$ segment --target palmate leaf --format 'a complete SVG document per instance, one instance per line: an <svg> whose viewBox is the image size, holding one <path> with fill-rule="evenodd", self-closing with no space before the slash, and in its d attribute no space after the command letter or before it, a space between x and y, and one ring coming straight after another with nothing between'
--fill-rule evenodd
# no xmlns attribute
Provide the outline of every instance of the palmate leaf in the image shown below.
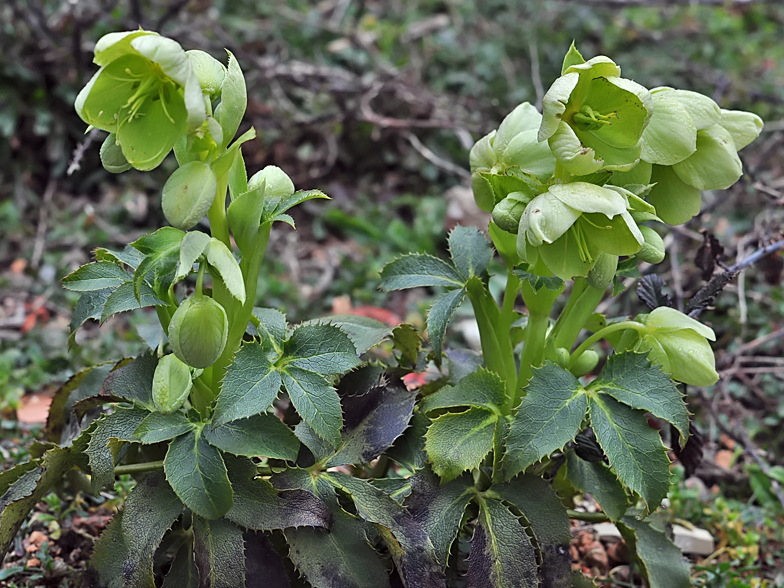
<svg viewBox="0 0 784 588"><path fill-rule="evenodd" d="M196 430L178 437L171 442L164 460L164 472L169 483L177 495L194 513L207 519L216 519L230 510L233 504L232 491L225 465L220 452L206 441L200 431Z"/></svg>
<svg viewBox="0 0 784 588"><path fill-rule="evenodd" d="M133 279L134 283L134 294L138 299L141 294L141 286L148 274L152 275L151 283L155 291L162 295L173 281L179 260L180 245L185 233L173 227L164 227L151 234L144 236L131 244L145 256L135 271Z"/></svg>
<svg viewBox="0 0 784 588"><path fill-rule="evenodd" d="M160 474L152 474L147 476L136 485L126 501L124 509L115 518L96 543L90 569L87 574L88 584L103 588L148 587L155 586L153 567L154 554L164 535L181 513L183 505Z"/></svg>
<svg viewBox="0 0 784 588"><path fill-rule="evenodd" d="M169 440L194 429L195 425L188 419L184 412L180 411L177 411L167 414L156 412L149 413L139 425L134 432L134 437L138 438L142 444L151 444Z"/></svg>
<svg viewBox="0 0 784 588"><path fill-rule="evenodd" d="M251 330L251 334L260 338L262 348L267 351L274 350L280 352L287 337L287 332L288 326L285 315L277 309L257 307L253 309L253 315L258 319L260 324L255 333Z"/></svg>
<svg viewBox="0 0 784 588"><path fill-rule="evenodd" d="M665 534L655 529L648 523L627 515L618 522L618 527L631 550L639 561L647 585L651 588L687 588L691 586L689 566L679 550Z"/></svg>
<svg viewBox="0 0 784 588"><path fill-rule="evenodd" d="M114 289L130 279L131 275L125 270L114 263L106 261L89 263L81 267L62 279L63 287L69 290L80 292L97 291L105 289Z"/></svg>
<svg viewBox="0 0 784 588"><path fill-rule="evenodd" d="M281 372L282 379L289 397L297 412L316 434L327 442L334 448L339 447L341 442L340 432L343 424L340 400L335 390L321 374L292 365L288 365Z"/></svg>
<svg viewBox="0 0 784 588"><path fill-rule="evenodd" d="M260 531L264 530L283 529L291 527L317 527L328 529L332 522L332 514L324 502L312 493L302 489L286 490L276 490L269 481L256 477L256 466L252 461L245 458L225 456L226 463L234 494L234 504L225 516L229 520L245 528Z"/></svg>
<svg viewBox="0 0 784 588"><path fill-rule="evenodd" d="M529 538L516 516L499 501L490 499L480 502L480 509L471 544L466 587L471 588L534 588L538 586L536 554Z"/></svg>
<svg viewBox="0 0 784 588"><path fill-rule="evenodd" d="M127 362L121 362L108 374L103 386L103 394L125 399L140 407L150 410L154 410L154 405L152 399L152 383L156 366L158 361L157 356L152 349Z"/></svg>
<svg viewBox="0 0 784 588"><path fill-rule="evenodd" d="M575 437L585 416L588 403L588 398L580 383L570 372L551 362L547 362L543 367L534 369L532 377L526 389L527 393L517 410L517 414L511 425L507 442L507 449L503 459L503 465L507 480L549 454L563 447Z"/></svg>
<svg viewBox="0 0 784 588"><path fill-rule="evenodd" d="M521 475L509 482L491 487L498 495L522 513L529 525L541 558L540 578L544 587L551 588L566 588L570 586L571 559L569 552L571 537L570 524L566 509L552 487L540 477L531 475Z"/></svg>
<svg viewBox="0 0 784 588"><path fill-rule="evenodd" d="M388 291L421 287L432 287L436 286L455 287L459 288L464 286L466 281L452 264L428 254L409 254L394 260L386 265L382 270L380 288Z"/></svg>
<svg viewBox="0 0 784 588"><path fill-rule="evenodd" d="M645 502L649 512L655 510L667 494L669 487L669 460L659 432L649 427L643 412L632 409L604 394L591 396L589 413L592 426L598 441L605 453L613 470L624 485L641 496Z"/></svg>
<svg viewBox="0 0 784 588"><path fill-rule="evenodd" d="M89 441L86 452L88 456L90 469L92 474L91 481L93 491L96 495L103 486L114 487L114 464L115 454L123 442L132 441L137 441L134 433L139 426L150 413L142 409L117 407L114 412L101 418L96 424Z"/></svg>
<svg viewBox="0 0 784 588"><path fill-rule="evenodd" d="M448 239L449 250L454 264L458 271L466 281L475 276L481 276L486 271L494 252L490 243L483 233L474 227L457 225L450 233Z"/></svg>
<svg viewBox="0 0 784 588"><path fill-rule="evenodd" d="M237 352L233 361L228 367L224 378L221 392L217 400L213 416L213 427L217 427L226 423L261 413L271 406L281 388L282 382L280 375L274 368L262 346L256 343L246 343Z"/></svg>
<svg viewBox="0 0 784 588"><path fill-rule="evenodd" d="M203 435L210 444L224 451L235 455L250 456L261 456L292 461L296 459L301 444L290 428L274 415L266 413L262 413L243 419L229 422L214 428L208 426L204 428Z"/></svg>
<svg viewBox="0 0 784 588"><path fill-rule="evenodd" d="M112 292L114 288L107 288L101 290L84 292L79 299L72 315L69 327L70 333L68 341L69 349L75 344L76 333L88 319L99 320L102 316L104 307L108 298Z"/></svg>
<svg viewBox="0 0 784 588"><path fill-rule="evenodd" d="M658 366L652 365L645 354L627 352L612 355L607 361L599 377L589 385L587 389L605 392L617 400L633 408L647 411L657 417L667 421L677 428L680 433L682 443L687 440L689 427L689 413L684 401L684 396L669 376Z"/></svg>
<svg viewBox="0 0 784 588"><path fill-rule="evenodd" d="M348 335L339 328L331 324L310 324L297 327L284 347L284 361L289 365L322 375L329 375L340 374L356 367L360 364L355 347Z"/></svg>
<svg viewBox="0 0 784 588"><path fill-rule="evenodd" d="M466 470L476 468L493 447L493 440L499 426L499 415L486 409L471 408L461 413L447 413L433 420L426 434L425 450L431 462L433 471L441 477L443 482L447 482L457 477Z"/></svg>
<svg viewBox="0 0 784 588"><path fill-rule="evenodd" d="M426 397L420 407L426 414L436 409L466 406L486 409L499 414L505 399L505 385L498 375L483 368L476 371L464 377L455 386L447 386Z"/></svg>
<svg viewBox="0 0 784 588"><path fill-rule="evenodd" d="M436 300L428 311L427 322L428 333L430 337L436 363L440 364L444 338L447 326L457 308L461 305L466 296L466 292L465 288L459 288L445 293Z"/></svg>
<svg viewBox="0 0 784 588"><path fill-rule="evenodd" d="M436 555L442 568L446 567L450 548L457 536L466 507L476 493L471 476L465 474L446 484L441 484L438 478L427 469L423 469L410 479L411 493L404 503L410 513L422 524L434 547Z"/></svg>
<svg viewBox="0 0 784 588"><path fill-rule="evenodd" d="M230 588L241 587L245 585L245 562L244 543L242 531L230 522L223 518L208 520L196 515L193 518L194 557L201 584L213 588Z"/></svg>
<svg viewBox="0 0 784 588"><path fill-rule="evenodd" d="M108 318L115 314L147 307L162 305L168 304L157 297L151 287L145 283L141 284L138 299L134 293L134 285L130 280L111 291L107 298L101 311L100 317L101 323L105 322Z"/></svg>
<svg viewBox="0 0 784 588"><path fill-rule="evenodd" d="M602 463L597 463L586 461L577 456L572 450L566 453L566 477L575 488L582 492L589 493L596 499L603 511L610 519L616 521L625 515L628 504L628 499L617 477Z"/></svg>

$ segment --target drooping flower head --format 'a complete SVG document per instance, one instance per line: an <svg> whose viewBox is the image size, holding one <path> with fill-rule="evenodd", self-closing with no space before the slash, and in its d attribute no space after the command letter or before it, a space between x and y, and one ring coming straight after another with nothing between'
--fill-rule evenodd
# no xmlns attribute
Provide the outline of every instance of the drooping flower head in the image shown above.
<svg viewBox="0 0 784 588"><path fill-rule="evenodd" d="M78 115L91 126L115 134L116 140L129 164L140 170L150 170L158 166L180 137L204 123L207 114L201 87L187 54L177 42L152 32L139 30L131 32L111 33L100 39L96 45L94 61L100 68L78 95L75 104Z"/></svg>
<svg viewBox="0 0 784 588"><path fill-rule="evenodd" d="M652 99L646 88L632 81L620 77L620 67L607 57L599 56L585 62L573 45L564 64L563 75L554 82L544 97L542 120L538 133L538 141L547 141L558 162L570 173L576 175L587 175L602 169L623 171L632 168L639 160L642 148L642 134L652 114Z"/></svg>

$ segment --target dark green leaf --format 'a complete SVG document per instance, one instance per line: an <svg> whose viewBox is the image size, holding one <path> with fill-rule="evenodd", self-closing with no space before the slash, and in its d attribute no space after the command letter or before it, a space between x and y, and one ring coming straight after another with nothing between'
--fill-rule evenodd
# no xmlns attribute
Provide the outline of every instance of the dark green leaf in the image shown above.
<svg viewBox="0 0 784 588"><path fill-rule="evenodd" d="M445 334L447 326L456 309L458 308L465 298L466 292L464 288L460 288L446 293L438 298L429 309L427 319L427 326L432 348L438 363L440 363L441 353Z"/></svg>
<svg viewBox="0 0 784 588"><path fill-rule="evenodd" d="M538 587L536 556L534 549L525 531L516 517L501 503L492 499L482 501L479 515L472 540L466 584L468 588L534 588Z"/></svg>
<svg viewBox="0 0 784 588"><path fill-rule="evenodd" d="M336 326L348 335L355 347L357 354L363 354L383 341L392 335L393 329L380 321L367 317L349 314L342 315L334 315L326 317L320 320Z"/></svg>
<svg viewBox="0 0 784 588"><path fill-rule="evenodd" d="M245 565L244 542L241 530L225 519L207 520L198 516L193 516L194 552L196 566L199 572L200 583L211 588L237 588L245 585Z"/></svg>
<svg viewBox="0 0 784 588"><path fill-rule="evenodd" d="M89 568L85 573L84 585L93 588L125 588L123 577L123 566L128 558L128 550L124 540L122 524L123 513L121 509L115 516L96 541L94 546Z"/></svg>
<svg viewBox="0 0 784 588"><path fill-rule="evenodd" d="M294 432L298 439L309 449L313 456L315 461L321 462L335 453L335 448L328 443L314 432L307 422L301 421L294 427Z"/></svg>
<svg viewBox="0 0 784 588"><path fill-rule="evenodd" d="M665 497L669 488L669 460L659 432L649 427L643 412L632 409L608 396L601 394L592 396L590 406L590 420L598 441L607 456L611 466L623 484L641 496L646 503L649 511L654 511Z"/></svg>
<svg viewBox="0 0 784 588"><path fill-rule="evenodd" d="M507 479L512 477L540 459L561 448L574 438L579 429L586 412L588 401L586 394L579 382L571 373L555 364L548 362L542 367L534 369L532 377L526 389L526 395L522 400L510 428L506 453L503 459L503 465Z"/></svg>
<svg viewBox="0 0 784 588"><path fill-rule="evenodd" d="M336 391L322 375L290 364L281 372L281 376L291 401L301 418L308 423L315 433L335 448L339 447L341 442L340 432L343 424L340 401Z"/></svg>
<svg viewBox="0 0 784 588"><path fill-rule="evenodd" d="M245 557L246 579L245 588L291 588L291 583L286 565L282 557L263 533L257 532L246 532L244 536L245 540Z"/></svg>
<svg viewBox="0 0 784 588"><path fill-rule="evenodd" d="M594 582L592 578L588 577L577 571L572 571L572 584L573 588L599 588Z"/></svg>
<svg viewBox="0 0 784 588"><path fill-rule="evenodd" d="M296 459L300 445L298 440L290 428L274 415L266 413L262 413L247 418L226 423L213 429L208 424L203 431L205 439L211 444L225 452L246 456L261 456L292 461Z"/></svg>
<svg viewBox="0 0 784 588"><path fill-rule="evenodd" d="M168 304L158 298L150 287L145 283L141 284L139 299L134 295L134 284L130 281L124 283L112 291L105 302L100 318L102 323L114 314L146 307L161 305Z"/></svg>
<svg viewBox="0 0 784 588"><path fill-rule="evenodd" d="M436 555L442 568L446 567L450 548L459 531L466 507L476 493L471 477L465 474L446 484L441 484L438 478L425 468L410 479L412 493L405 502L408 511L421 523L434 546Z"/></svg>
<svg viewBox="0 0 784 588"><path fill-rule="evenodd" d="M193 512L207 519L214 519L223 515L230 510L233 504L231 487L223 460L219 451L207 443L199 431L192 431L173 440L170 444L164 462L164 469L167 479L178 496Z"/></svg>
<svg viewBox="0 0 784 588"><path fill-rule="evenodd" d="M277 309L255 307L253 311L254 316L259 319L260 325L256 333L251 333L260 337L262 347L265 351L274 350L280 352L287 337L287 331L288 327L285 315Z"/></svg>
<svg viewBox="0 0 784 588"><path fill-rule="evenodd" d="M392 334L393 346L400 354L400 365L404 367L416 368L418 363L419 354L422 344L422 340L419 334L413 325L404 323L394 328Z"/></svg>
<svg viewBox="0 0 784 588"><path fill-rule="evenodd" d="M441 477L443 482L447 482L459 476L463 471L477 467L492 448L495 429L499 416L491 411L479 408L471 408L464 412L445 414L433 420L426 434L425 450L432 464L433 471Z"/></svg>
<svg viewBox="0 0 784 588"><path fill-rule="evenodd" d="M153 278L152 284L156 292L160 292L167 289L172 282L179 261L180 245L185 233L173 227L163 227L152 234L144 236L131 244L146 256L139 265L134 274L134 294L138 299L141 294L141 286L147 275L151 273Z"/></svg>
<svg viewBox="0 0 784 588"><path fill-rule="evenodd" d="M385 290L396 290L420 287L444 286L449 287L463 287L466 281L450 263L430 255L418 253L405 255L387 264L381 272L381 282L379 287Z"/></svg>
<svg viewBox="0 0 784 588"><path fill-rule="evenodd" d="M470 374L485 366L481 353L467 349L455 348L457 349L449 349L445 351L449 375L449 383L454 385Z"/></svg>
<svg viewBox="0 0 784 588"><path fill-rule="evenodd" d="M613 520L617 521L625 514L628 504L628 498L616 476L602 463L597 463L586 461L578 457L574 452L570 450L566 455L567 459L566 466L566 477L579 491L591 494L599 504L605 514Z"/></svg>
<svg viewBox="0 0 784 588"><path fill-rule="evenodd" d="M605 392L619 401L633 408L647 411L655 416L672 424L680 431L682 444L687 440L689 428L689 413L685 403L683 394L668 375L658 366L651 365L645 354L628 352L613 354L607 361L599 377L590 384L589 389Z"/></svg>
<svg viewBox="0 0 784 588"><path fill-rule="evenodd" d="M564 281L557 277L548 277L542 276L519 269L514 269L513 273L519 280L527 280L536 293L543 286L548 290L556 292L562 289L564 285Z"/></svg>
<svg viewBox="0 0 784 588"><path fill-rule="evenodd" d="M385 375L382 382L362 395L343 398L344 422L341 444L335 455L327 462L328 467L346 464L367 464L392 445L408 426L412 416L417 392L408 390L400 379Z"/></svg>
<svg viewBox="0 0 784 588"><path fill-rule="evenodd" d="M69 290L80 292L95 291L106 289L114 289L121 285L131 277L129 273L119 266L111 262L94 262L82 266L61 280L63 287Z"/></svg>
<svg viewBox="0 0 784 588"><path fill-rule="evenodd" d="M654 529L647 523L630 516L626 516L618 522L618 527L627 543L638 559L647 584L651 588L687 588L691 586L689 566L680 551L666 535Z"/></svg>
<svg viewBox="0 0 784 588"><path fill-rule="evenodd" d="M189 421L184 412L180 411L176 411L168 414L153 412L148 414L134 432L134 436L138 438L143 444L151 444L168 440L193 430L195 425Z"/></svg>
<svg viewBox="0 0 784 588"><path fill-rule="evenodd" d="M457 225L449 234L448 243L451 256L455 266L466 281L475 276L483 276L493 256L494 251L486 236L474 227Z"/></svg>
<svg viewBox="0 0 784 588"><path fill-rule="evenodd" d="M276 490L269 481L256 477L256 468L252 461L231 456L225 456L227 467L234 494L234 505L226 515L227 519L246 528L256 530L269 530L293 527L321 527L327 529L331 526L332 515L324 502L310 492L301 489L287 490Z"/></svg>
<svg viewBox="0 0 784 588"><path fill-rule="evenodd" d="M504 403L506 395L505 385L498 375L485 369L481 368L466 376L453 386L446 386L426 398L421 405L421 409L426 413L437 409L467 406L487 409L500 415L500 408Z"/></svg>
<svg viewBox="0 0 784 588"><path fill-rule="evenodd" d="M127 364L118 365L107 377L104 383L103 394L123 398L149 410L154 410L152 399L152 383L155 370L158 360L154 350L141 354Z"/></svg>
<svg viewBox="0 0 784 588"><path fill-rule="evenodd" d="M254 343L246 343L236 353L233 361L227 368L221 391L216 404L213 419L213 426L217 427L228 422L261 413L271 406L279 391L282 383L280 375L272 366L265 351L261 345Z"/></svg>
<svg viewBox="0 0 784 588"><path fill-rule="evenodd" d="M131 245L126 245L122 251L118 251L100 247L95 249L94 254L96 261L108 261L116 264L121 263L125 264L135 270L143 259L143 254Z"/></svg>
<svg viewBox="0 0 784 588"><path fill-rule="evenodd" d="M569 552L571 537L570 524L566 509L552 487L540 477L531 475L520 475L511 481L491 488L503 499L509 502L521 512L530 526L542 561L540 576L542 588L570 588L571 559Z"/></svg>
<svg viewBox="0 0 784 588"><path fill-rule="evenodd" d="M349 336L336 326L329 324L311 324L297 327L284 347L284 358L287 364L312 372L323 375L341 374L360 365L356 349Z"/></svg>
<svg viewBox="0 0 784 588"><path fill-rule="evenodd" d="M163 588L198 588L199 584L198 570L193 559L193 549L190 541L186 541L180 547L176 553L169 570L164 579Z"/></svg>
<svg viewBox="0 0 784 588"><path fill-rule="evenodd" d="M0 511L12 502L28 495L33 491L40 475L40 471L35 473L25 484L24 482L11 493L6 495L8 489L20 479L33 470L40 469L36 460L25 463L16 465L10 468L0 472ZM29 493L25 488L31 485Z"/></svg>
<svg viewBox="0 0 784 588"><path fill-rule="evenodd" d="M425 442L425 437L430 421L424 414L417 410L409 423L409 427L403 434L386 453L389 458L404 467L413 472L423 468L427 460L426 454L424 450Z"/></svg>
<svg viewBox="0 0 784 588"><path fill-rule="evenodd" d="M410 496L412 488L411 487L410 479L402 478L373 478L367 481L384 492L401 505L407 497Z"/></svg>
<svg viewBox="0 0 784 588"><path fill-rule="evenodd" d="M69 348L75 344L75 335L79 328L88 320L92 319L97 320L101 318L104 306L109 296L112 292L113 288L83 293L79 300L71 318L70 325Z"/></svg>
<svg viewBox="0 0 784 588"><path fill-rule="evenodd" d="M124 441L137 441L133 433L150 412L142 409L117 407L114 412L101 418L97 423L90 438L86 452L89 458L89 465L92 473L91 480L93 492L97 494L103 486L114 487L114 455Z"/></svg>

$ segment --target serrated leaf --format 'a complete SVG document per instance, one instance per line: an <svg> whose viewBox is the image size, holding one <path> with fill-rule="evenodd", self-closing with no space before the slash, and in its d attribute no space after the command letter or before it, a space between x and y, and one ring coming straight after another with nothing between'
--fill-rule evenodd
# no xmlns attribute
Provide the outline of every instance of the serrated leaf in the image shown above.
<svg viewBox="0 0 784 588"><path fill-rule="evenodd" d="M441 477L443 482L447 482L459 476L463 471L477 467L492 448L494 433L499 417L491 411L479 408L471 408L464 412L445 414L433 420L426 434L425 450L432 464L433 471Z"/></svg>
<svg viewBox="0 0 784 588"><path fill-rule="evenodd" d="M439 588L445 586L445 580L437 560L434 548L420 521L385 493L368 482L339 472L327 473L329 481L350 494L359 515L366 520L379 525L381 533L386 541L396 565L405 585L421 588Z"/></svg>
<svg viewBox="0 0 784 588"><path fill-rule="evenodd" d="M434 546L435 552L442 568L446 567L450 549L459 531L461 522L466 508L476 492L470 476L465 474L446 484L441 484L438 478L427 470L422 470L410 479L411 493L404 503L410 513L421 523Z"/></svg>
<svg viewBox="0 0 784 588"><path fill-rule="evenodd" d="M118 366L110 372L104 383L103 390L104 395L123 398L139 406L149 410L154 410L152 399L152 383L155 370L158 361L155 351L151 350L138 356L129 362Z"/></svg>
<svg viewBox="0 0 784 588"><path fill-rule="evenodd" d="M194 557L201 584L213 588L237 588L245 585L245 565L244 542L241 530L225 519L207 520L199 516L193 516Z"/></svg>
<svg viewBox="0 0 784 588"><path fill-rule="evenodd" d="M121 285L131 277L129 273L119 266L111 262L94 262L82 266L61 280L63 287L69 290L80 292L96 291L106 289L113 289Z"/></svg>
<svg viewBox="0 0 784 588"><path fill-rule="evenodd" d="M292 588L286 563L267 537L262 532L246 532L244 536L245 540L245 557L246 579L245 588Z"/></svg>
<svg viewBox="0 0 784 588"><path fill-rule="evenodd" d="M449 287L463 287L466 281L450 263L428 254L417 253L405 255L387 264L382 270L380 288L387 291L420 287L444 286Z"/></svg>
<svg viewBox="0 0 784 588"><path fill-rule="evenodd" d="M246 528L259 531L264 530L282 529L292 527L319 527L327 529L331 526L332 516L325 503L312 493L301 489L287 490L276 490L267 479L256 478L256 465L248 459L226 455L225 459L234 494L234 504L225 517L233 522Z"/></svg>
<svg viewBox="0 0 784 588"><path fill-rule="evenodd" d="M242 304L245 303L246 295L243 275L238 263L230 249L224 243L217 239L212 238L207 249L207 261L210 267L215 269L226 287L230 294Z"/></svg>
<svg viewBox="0 0 784 588"><path fill-rule="evenodd" d="M548 361L543 367L533 369L533 374L510 428L503 464L507 479L512 477L540 459L561 448L574 438L580 427L588 406L588 399L580 383L570 372Z"/></svg>
<svg viewBox="0 0 784 588"><path fill-rule="evenodd" d="M317 373L303 369L294 365L290 365L281 371L281 378L291 401L301 418L310 425L313 431L335 448L339 447L341 442L340 431L343 424L340 400L335 390L323 376Z"/></svg>
<svg viewBox="0 0 784 588"><path fill-rule="evenodd" d="M9 488L21 478L33 470L39 468L37 461L32 461L22 464L18 464L0 472L0 511L11 502L15 501L28 495L33 491L38 478L40 477L40 472L34 473L33 480L23 484L10 494L6 494ZM31 483L29 491L23 489Z"/></svg>
<svg viewBox="0 0 784 588"><path fill-rule="evenodd" d="M215 113L223 131L223 139L221 147L225 148L232 140L236 134L242 120L247 104L247 93L244 76L233 54L227 50L228 56L227 72L221 87L221 99L220 110Z"/></svg>
<svg viewBox="0 0 784 588"><path fill-rule="evenodd" d="M76 462L75 454L68 448L55 448L47 452L39 462L31 469L22 473L10 484L0 499L0 553L6 553L14 538L31 511L40 500L51 491L52 487L61 480L65 473L73 467Z"/></svg>
<svg viewBox="0 0 784 588"><path fill-rule="evenodd" d="M484 363L481 353L468 349L456 348L454 349L449 349L444 352L447 358L447 364L449 376L449 384L455 385L468 375L484 367Z"/></svg>
<svg viewBox="0 0 784 588"><path fill-rule="evenodd" d="M215 519L229 511L233 504L232 491L224 463L219 451L210 445L198 431L192 431L173 440L170 444L164 460L164 470L168 481L179 498L195 513L207 519Z"/></svg>
<svg viewBox="0 0 784 588"><path fill-rule="evenodd" d="M481 503L480 512L471 542L471 547L466 578L468 588L534 588L538 586L536 557L534 549L525 531L517 518L500 502L493 500L486 500Z"/></svg>
<svg viewBox="0 0 784 588"><path fill-rule="evenodd" d="M151 234L144 236L131 244L143 254L144 258L135 271L133 279L134 283L134 294L139 298L141 291L141 285L149 273L152 273L152 285L155 291L167 290L173 279L179 260L180 245L185 233L173 227L163 227Z"/></svg>
<svg viewBox="0 0 784 588"><path fill-rule="evenodd" d="M46 424L46 439L56 443L67 444L75 435L79 429L78 423L74 423L66 434L66 429L71 423L71 412L76 402L85 398L92 397L100 394L105 379L115 364L115 362L107 362L85 368L75 374L55 392L51 402Z"/></svg>
<svg viewBox="0 0 784 588"><path fill-rule="evenodd" d="M392 335L393 328L380 321L367 317L349 314L327 316L319 320L336 326L349 336L356 349L356 353L360 355L365 353L370 349L376 346Z"/></svg>
<svg viewBox="0 0 784 588"><path fill-rule="evenodd" d="M216 404L212 424L217 427L228 422L248 417L265 411L270 407L277 396L282 384L280 374L275 370L262 346L256 343L246 343L237 352L232 363L228 366Z"/></svg>
<svg viewBox="0 0 784 588"><path fill-rule="evenodd" d="M570 588L571 559L569 552L571 537L570 523L566 509L552 487L542 478L532 475L521 475L506 483L493 486L492 490L519 510L527 521L533 534L537 550L540 551L542 564L540 570L541 586L548 588Z"/></svg>
<svg viewBox="0 0 784 588"><path fill-rule="evenodd" d="M336 326L329 324L313 324L298 326L284 346L284 358L287 364L312 372L323 375L341 374L360 365L356 349L349 336Z"/></svg>
<svg viewBox="0 0 784 588"><path fill-rule="evenodd" d="M214 428L206 426L203 433L208 442L221 450L235 455L252 456L260 456L291 461L295 460L299 451L300 443L290 428L274 415L266 413L262 413L240 420L231 421Z"/></svg>
<svg viewBox="0 0 784 588"><path fill-rule="evenodd" d="M135 270L143 259L143 255L137 249L130 245L126 245L122 251L118 251L101 247L94 249L94 256L97 261L108 261L117 264L122 263Z"/></svg>
<svg viewBox="0 0 784 588"><path fill-rule="evenodd" d="M404 500L411 494L411 486L410 479L402 478L373 478L368 481L376 487L383 491L399 504L403 504Z"/></svg>
<svg viewBox="0 0 784 588"><path fill-rule="evenodd" d="M430 421L424 414L417 410L409 423L409 427L403 434L386 453L388 457L403 467L413 472L423 468L427 460L427 456L424 450L425 442L425 437Z"/></svg>
<svg viewBox="0 0 784 588"><path fill-rule="evenodd" d="M195 263L204 252L210 243L210 236L200 231L190 231L185 234L181 242L180 247L179 261L175 277L175 281L179 281L190 274Z"/></svg>
<svg viewBox="0 0 784 588"><path fill-rule="evenodd" d="M127 500L124 510L118 514L96 543L88 575L92 577L93 585L115 587L135 586L154 587L153 556L163 536L180 514L183 506L166 483L162 475L151 474L137 484Z"/></svg>
<svg viewBox="0 0 784 588"><path fill-rule="evenodd" d="M464 377L455 386L446 386L425 398L419 407L426 413L438 409L464 406L469 407L485 408L500 415L500 410L505 401L506 393L505 384L498 375L483 368L480 369Z"/></svg>
<svg viewBox="0 0 784 588"><path fill-rule="evenodd" d="M290 216L283 214L293 207L303 202L314 199L329 199L328 196L319 190L299 190L287 196L275 198L267 198L264 203L264 210L262 217L262 222L271 222L284 219L286 217L290 219Z"/></svg>
<svg viewBox="0 0 784 588"><path fill-rule="evenodd" d="M446 293L437 299L428 311L427 322L428 333L431 341L431 345L436 358L436 363L440 363L441 353L443 346L443 342L447 326L456 309L461 305L467 293L463 287Z"/></svg>
<svg viewBox="0 0 784 588"><path fill-rule="evenodd" d="M136 441L134 432L150 412L142 409L117 407L114 412L101 418L97 423L90 438L86 452L89 458L89 463L92 475L91 482L93 491L96 495L104 485L114 488L114 451L119 450L119 445L109 446L112 440L123 442Z"/></svg>
<svg viewBox="0 0 784 588"><path fill-rule="evenodd" d="M109 317L115 314L132 310L153 306L166 305L167 303L157 297L152 289L146 283L142 283L140 289L138 300L134 293L134 285L130 280L119 286L110 293L105 302L100 317L101 323L105 322Z"/></svg>
<svg viewBox="0 0 784 588"><path fill-rule="evenodd" d="M335 448L328 443L314 432L307 422L302 421L294 427L294 432L298 439L309 449L313 456L315 462L322 462L335 453Z"/></svg>
<svg viewBox="0 0 784 588"><path fill-rule="evenodd" d="M647 523L630 516L626 516L618 522L618 528L639 562L647 585L651 588L687 588L691 586L689 566L680 551L666 535L654 529Z"/></svg>
<svg viewBox="0 0 784 588"><path fill-rule="evenodd" d="M252 333L260 338L262 347L267 351L272 350L280 352L287 337L288 326L285 314L276 309L255 307L252 314L259 319L260 324L256 333Z"/></svg>
<svg viewBox="0 0 784 588"><path fill-rule="evenodd" d="M69 327L70 333L68 343L70 349L75 343L75 335L79 328L88 320L92 319L97 320L101 318L105 304L109 296L113 292L113 287L101 290L82 293L72 315Z"/></svg>
<svg viewBox="0 0 784 588"><path fill-rule="evenodd" d="M556 292L562 289L564 285L564 281L557 277L550 277L542 276L519 269L514 269L513 273L519 280L527 280L535 292L537 292L543 287L551 291Z"/></svg>
<svg viewBox="0 0 784 588"><path fill-rule="evenodd" d="M466 281L472 277L484 274L493 256L494 251L486 236L474 227L458 225L451 232L448 237L448 243L450 254L457 270Z"/></svg>
<svg viewBox="0 0 784 588"><path fill-rule="evenodd" d="M195 425L189 421L184 412L178 410L174 412L167 414L156 412L149 413L139 425L134 432L134 436L140 440L142 444L152 444L171 439L188 432L194 429Z"/></svg>
<svg viewBox="0 0 784 588"><path fill-rule="evenodd" d="M193 559L192 546L190 542L186 540L177 551L163 582L162 588L198 588L199 582L198 570Z"/></svg>
<svg viewBox="0 0 784 588"><path fill-rule="evenodd" d="M668 307L672 306L672 299L664 290L665 284L661 277L655 274L651 274L643 277L638 284L637 289L638 298L652 310L660 306L664 306Z"/></svg>
<svg viewBox="0 0 784 588"><path fill-rule="evenodd" d="M390 584L387 570L376 552L370 547L364 528L364 523L336 506L333 511L334 522L328 534L318 529L306 528L288 529L283 531L290 548L289 557L297 569L312 585L321 588L388 588Z"/></svg>
<svg viewBox="0 0 784 588"><path fill-rule="evenodd" d="M416 368L418 364L419 354L422 344L422 340L414 325L403 323L394 328L392 332L393 347L400 353L399 363L404 367Z"/></svg>
<svg viewBox="0 0 784 588"><path fill-rule="evenodd" d="M658 366L652 365L645 354L627 353L615 353L607 361L598 378L589 385L590 390L601 390L632 408L648 411L655 416L672 424L680 433L681 443L685 443L689 430L689 413L685 403L683 394L669 376Z"/></svg>
<svg viewBox="0 0 784 588"><path fill-rule="evenodd" d="M575 452L571 451L566 453L566 476L570 483L579 491L590 494L595 498L602 510L610 519L617 521L625 514L628 504L628 498L616 476L603 463L586 461L577 456Z"/></svg>
<svg viewBox="0 0 784 588"><path fill-rule="evenodd" d="M669 460L659 432L649 427L643 412L632 409L608 396L601 394L591 396L589 413L592 426L598 441L608 458L610 465L624 485L641 496L646 503L649 512L655 510L667 494L669 487Z"/></svg>
<svg viewBox="0 0 784 588"><path fill-rule="evenodd" d="M391 446L406 429L412 416L417 392L408 390L399 379L386 379L382 383L360 396L343 398L344 424L341 444L336 453L327 463L328 467L346 464L367 464Z"/></svg>

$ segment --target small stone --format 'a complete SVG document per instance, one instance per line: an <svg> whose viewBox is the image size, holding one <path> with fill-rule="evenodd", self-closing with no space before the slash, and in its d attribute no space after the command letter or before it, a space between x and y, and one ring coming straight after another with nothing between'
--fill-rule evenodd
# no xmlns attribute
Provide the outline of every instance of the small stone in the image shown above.
<svg viewBox="0 0 784 588"><path fill-rule="evenodd" d="M713 537L707 530L700 528L696 528L688 529L679 525L674 525L673 529L674 541L675 545L680 548L683 553L706 556L712 554L715 550L715 543Z"/></svg>

